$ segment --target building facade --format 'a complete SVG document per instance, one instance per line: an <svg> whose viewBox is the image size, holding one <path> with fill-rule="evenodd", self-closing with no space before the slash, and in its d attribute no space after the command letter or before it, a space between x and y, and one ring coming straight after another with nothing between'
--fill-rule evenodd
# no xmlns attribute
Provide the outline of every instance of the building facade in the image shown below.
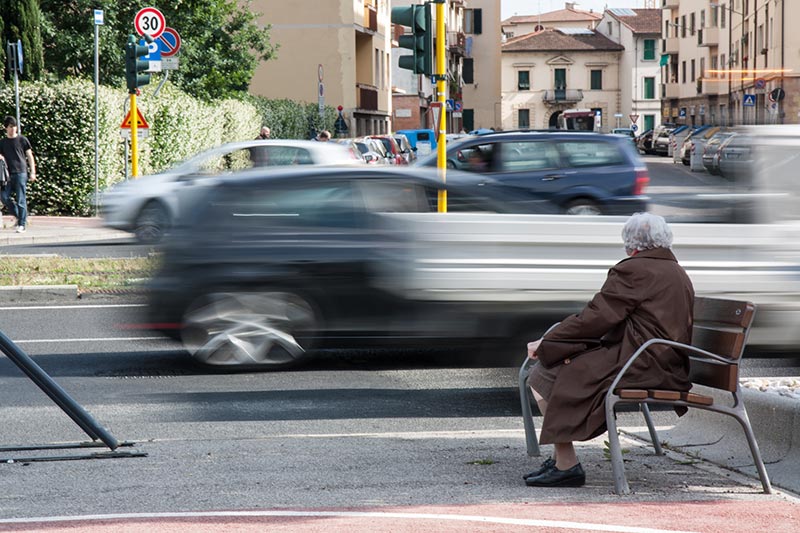
<svg viewBox="0 0 800 533"><path fill-rule="evenodd" d="M250 93L276 99L284 98L333 106L343 106L343 115L348 125L350 136L387 133L391 127L392 102L391 95L391 29L389 0L295 0L290 3L277 0L252 0L252 10L262 13L259 23L271 25L271 40L279 46L276 59L261 63L257 69L250 86Z"/></svg>
<svg viewBox="0 0 800 533"><path fill-rule="evenodd" d="M624 47L619 68L621 108L613 123L615 127L627 127L634 123L639 133L652 129L661 124L661 103L660 98L661 76L660 58L661 38L661 9L619 9L613 8L605 11L602 19L597 27L597 31Z"/></svg>
<svg viewBox="0 0 800 533"><path fill-rule="evenodd" d="M465 25L464 30L466 46L465 71L466 75L462 76L463 128L467 131L484 128L500 128L502 124L501 89L501 64L500 60L502 43L501 26L501 0L469 0L465 9Z"/></svg>
<svg viewBox="0 0 800 533"><path fill-rule="evenodd" d="M792 23L800 20L800 2L785 0L662 0L663 69L662 112L664 119L681 124L722 124L726 125L788 123L800 123L800 56L796 53L800 46L800 34L791 31Z"/></svg>
<svg viewBox="0 0 800 533"><path fill-rule="evenodd" d="M544 29L564 28L585 29L595 29L603 15L592 10L588 11L576 9L577 2L565 2L565 9L532 15L515 15L502 21L502 30L504 39L509 39L517 37Z"/></svg>
<svg viewBox="0 0 800 533"><path fill-rule="evenodd" d="M563 29L549 29L509 39L502 45L502 129L537 129L558 127L558 116L565 110L575 108L590 109L600 116L601 131L607 131L615 125L608 120L621 112L622 102L619 67L624 48L597 31L586 29Z"/></svg>

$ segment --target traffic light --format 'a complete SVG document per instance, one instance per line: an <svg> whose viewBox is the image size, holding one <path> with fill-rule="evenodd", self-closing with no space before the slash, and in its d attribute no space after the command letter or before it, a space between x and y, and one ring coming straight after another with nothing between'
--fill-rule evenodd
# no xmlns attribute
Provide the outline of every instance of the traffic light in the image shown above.
<svg viewBox="0 0 800 533"><path fill-rule="evenodd" d="M433 75L433 35L434 29L432 21L431 4L427 4L392 8L391 17L391 23L406 26L411 29L411 34L400 36L398 42L400 47L410 49L413 55L400 56L399 61L400 68L411 70L416 74Z"/></svg>
<svg viewBox="0 0 800 533"><path fill-rule="evenodd" d="M126 74L127 87L130 94L135 93L138 87L148 84L150 81L150 74L144 72L149 68L149 60L138 59L149 54L149 47L137 44L135 35L130 35L125 50Z"/></svg>

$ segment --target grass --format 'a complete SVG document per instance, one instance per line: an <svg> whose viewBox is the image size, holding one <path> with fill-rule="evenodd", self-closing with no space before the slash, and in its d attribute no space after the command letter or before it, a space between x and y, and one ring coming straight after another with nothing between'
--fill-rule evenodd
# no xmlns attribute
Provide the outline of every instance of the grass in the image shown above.
<svg viewBox="0 0 800 533"><path fill-rule="evenodd" d="M26 256L14 257L5 256L0 258L0 286L39 285L77 285L80 291L91 291L128 288L136 286L144 279L148 278L156 267L158 259L153 256L142 258L75 258Z"/></svg>

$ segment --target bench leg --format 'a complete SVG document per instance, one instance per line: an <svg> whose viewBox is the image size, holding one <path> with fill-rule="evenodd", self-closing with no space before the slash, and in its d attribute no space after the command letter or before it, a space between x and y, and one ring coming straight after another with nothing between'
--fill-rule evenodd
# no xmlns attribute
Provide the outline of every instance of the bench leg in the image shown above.
<svg viewBox="0 0 800 533"><path fill-rule="evenodd" d="M531 406L531 395L529 387L527 385L528 363L529 359L526 360L521 367L519 373L519 388L523 420L526 440L527 452L528 456L540 456L540 451L536 435Z"/></svg>
<svg viewBox="0 0 800 533"><path fill-rule="evenodd" d="M615 416L614 409L616 401L607 397L606 402L606 419L608 431L609 443L609 448L615 489L615 493L619 495L625 495L630 494L630 489L625 476L624 465Z"/></svg>
<svg viewBox="0 0 800 533"><path fill-rule="evenodd" d="M739 400L738 396L735 396L735 401L736 407L733 408L731 413L734 418L739 422L743 429L750 449L751 455L753 459L759 475L764 493L771 494L772 492L771 484L762 459L747 413L743 405Z"/></svg>
<svg viewBox="0 0 800 533"><path fill-rule="evenodd" d="M640 403L640 408L646 422L651 439L654 449L656 455L663 455L663 450L660 443L652 418L648 405L645 403Z"/></svg>

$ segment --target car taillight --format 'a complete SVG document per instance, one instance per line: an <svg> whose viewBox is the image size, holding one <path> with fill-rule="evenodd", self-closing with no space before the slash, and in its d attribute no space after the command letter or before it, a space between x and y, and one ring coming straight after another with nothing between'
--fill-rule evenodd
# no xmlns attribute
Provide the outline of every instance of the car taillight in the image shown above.
<svg viewBox="0 0 800 533"><path fill-rule="evenodd" d="M633 195L640 195L644 194L644 191L650 180L647 169L636 169L635 172L635 182L633 190Z"/></svg>
<svg viewBox="0 0 800 533"><path fill-rule="evenodd" d="M456 157L458 161L463 162L467 161L463 154L459 149L456 153Z"/></svg>

